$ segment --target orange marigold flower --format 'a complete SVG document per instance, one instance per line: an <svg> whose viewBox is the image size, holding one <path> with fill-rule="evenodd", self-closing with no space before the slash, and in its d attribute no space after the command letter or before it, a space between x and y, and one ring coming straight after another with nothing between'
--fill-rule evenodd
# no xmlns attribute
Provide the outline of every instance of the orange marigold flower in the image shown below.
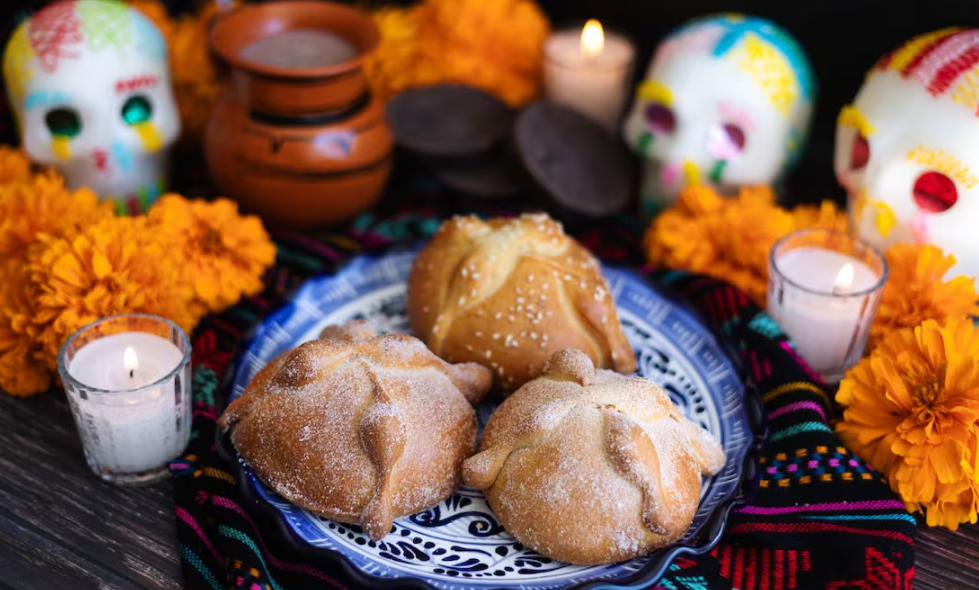
<svg viewBox="0 0 979 590"><path fill-rule="evenodd" d="M929 526L944 526L954 530L963 522L976 523L979 501L979 473L976 468L979 454L979 331L970 318L958 317L942 322L929 319L918 327L897 329L888 333L870 355L849 371L840 385L836 400L845 407L842 421L837 425L838 434L852 450L888 477L890 485L902 498L911 512L924 511Z"/></svg>
<svg viewBox="0 0 979 590"><path fill-rule="evenodd" d="M155 228L151 230L145 217L113 217L86 228L73 238L42 236L38 245L31 249L27 261L32 285L35 290L33 318L50 369L54 369L57 351L68 336L81 327L102 317L125 312L145 312L167 317L188 331L192 330L197 320L187 308L192 293L181 275L183 271L169 252L169 244L159 237Z"/></svg>
<svg viewBox="0 0 979 590"><path fill-rule="evenodd" d="M195 314L221 311L237 302L244 295L253 295L261 290L264 271L275 261L276 250L259 218L252 216L241 216L235 203L226 199L208 202L198 200L190 201L176 195L165 195L148 211L148 219L158 233L167 240L178 259L183 273L189 277L194 291L192 310Z"/></svg>
<svg viewBox="0 0 979 590"><path fill-rule="evenodd" d="M99 204L96 194L87 189L68 190L60 176L51 171L19 181L0 185L0 388L13 395L24 396L46 391L50 384L48 354L39 339L41 331L34 321L37 290L30 280L30 274L25 261L29 251L36 247L39 236L61 236L74 235L84 226L112 216L112 204ZM30 171L25 159L23 169Z"/></svg>
<svg viewBox="0 0 979 590"><path fill-rule="evenodd" d="M365 64L365 72L375 94L387 98L408 88L450 82L475 86L495 95L513 106L520 106L535 98L539 91L543 68L542 46L550 30L550 24L538 5L531 0L426 0L409 8L383 8L375 13L375 20L381 32L382 42Z"/></svg>
<svg viewBox="0 0 979 590"><path fill-rule="evenodd" d="M656 218L644 236L644 244L649 261L652 265L686 269L692 272L704 272L717 257L715 245L709 237L714 220L718 219L724 207L723 197L706 186L690 188L684 191L675 205L665 211Z"/></svg>
<svg viewBox="0 0 979 590"><path fill-rule="evenodd" d="M809 205L798 206L791 211L795 225L799 229L805 228L812 229L822 229L840 232L847 232L849 228L849 218L845 210L841 210L834 202L826 200L817 207Z"/></svg>
<svg viewBox="0 0 979 590"><path fill-rule="evenodd" d="M437 65L421 58L422 45L418 42L418 16L416 10L394 7L384 7L374 13L373 18L379 30L380 40L378 47L364 62L364 72L375 95L385 100L408 88L438 84L445 76Z"/></svg>
<svg viewBox="0 0 979 590"><path fill-rule="evenodd" d="M23 258L28 247L35 243L39 234L63 235L73 233L84 227L113 215L112 203L99 203L97 195L89 189L85 188L72 191L66 188L62 177L55 172L50 171L33 177L29 182L0 185L0 266L6 263L19 263Z"/></svg>
<svg viewBox="0 0 979 590"><path fill-rule="evenodd" d="M33 288L29 281L29 275L25 265L12 264L7 266L0 281L0 389L13 396L28 396L46 391L51 386L51 376L43 347L38 340L37 326L33 322Z"/></svg>
<svg viewBox="0 0 979 590"><path fill-rule="evenodd" d="M20 149L5 145L0 145L0 185L16 182L24 182L29 180L32 176L31 169L31 163L25 152Z"/></svg>
<svg viewBox="0 0 979 590"><path fill-rule="evenodd" d="M775 193L767 186L745 187L734 197L723 197L708 185L696 185L683 190L675 204L655 218L644 236L644 245L650 264L704 274L727 281L746 292L753 301L764 308L767 292L769 253L778 240L792 231L810 228L843 229L846 225L845 215L831 202L824 202L820 207L804 206L789 212L776 205Z"/></svg>
<svg viewBox="0 0 979 590"><path fill-rule="evenodd" d="M774 205L775 196L768 187L743 188L736 197L726 198L707 185L697 185L684 190L675 204L656 217L644 237L644 244L649 262L654 266L674 268L709 275L729 282L743 290L755 301L763 306L767 288L767 256L772 244L793 228L792 216Z"/></svg>
<svg viewBox="0 0 979 590"><path fill-rule="evenodd" d="M889 269L889 276L882 292L879 308L870 332L870 345L871 349L887 334L897 329L914 327L929 319L943 321L950 316L979 315L978 296L974 278L959 276L946 280L945 277L956 262L954 256L944 254L941 249L931 245L898 244L890 247L885 253Z"/></svg>

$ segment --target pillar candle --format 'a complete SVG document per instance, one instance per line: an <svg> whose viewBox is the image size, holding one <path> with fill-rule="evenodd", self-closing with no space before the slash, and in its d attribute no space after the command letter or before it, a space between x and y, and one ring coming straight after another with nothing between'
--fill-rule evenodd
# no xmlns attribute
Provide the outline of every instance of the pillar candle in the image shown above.
<svg viewBox="0 0 979 590"><path fill-rule="evenodd" d="M591 20L581 29L561 30L554 33L546 40L544 48L545 62L545 89L548 100L570 107L592 119L611 132L615 130L625 104L635 50L631 42L623 36L613 33L606 34L598 21Z"/></svg>

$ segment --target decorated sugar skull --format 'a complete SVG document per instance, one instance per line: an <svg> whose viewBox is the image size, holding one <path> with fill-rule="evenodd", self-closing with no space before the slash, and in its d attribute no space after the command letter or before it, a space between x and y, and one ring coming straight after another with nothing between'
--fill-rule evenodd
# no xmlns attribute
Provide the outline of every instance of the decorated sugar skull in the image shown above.
<svg viewBox="0 0 979 590"><path fill-rule="evenodd" d="M813 105L814 83L810 65L798 45L784 30L764 19L731 14L697 19L677 29L658 47L624 125L624 139L645 161L641 200L646 213L651 215L671 203L686 185L707 182L721 189L746 185L774 183L804 144Z"/></svg>
<svg viewBox="0 0 979 590"><path fill-rule="evenodd" d="M70 186L89 186L104 198L118 201L120 210L135 211L144 208L160 194L165 177L167 148L179 135L179 121L171 88L166 44L159 30L138 11L117 0L65 0L47 6L22 23L9 39L4 56L4 74L25 150L35 162L61 170Z"/></svg>
<svg viewBox="0 0 979 590"><path fill-rule="evenodd" d="M979 131L979 30L947 29L913 39L899 49L884 57L869 73L853 104L842 108L838 121L834 168L840 183L848 190L851 221L863 239L881 248L897 242L931 243L956 256L959 265L952 272L979 277Z"/></svg>

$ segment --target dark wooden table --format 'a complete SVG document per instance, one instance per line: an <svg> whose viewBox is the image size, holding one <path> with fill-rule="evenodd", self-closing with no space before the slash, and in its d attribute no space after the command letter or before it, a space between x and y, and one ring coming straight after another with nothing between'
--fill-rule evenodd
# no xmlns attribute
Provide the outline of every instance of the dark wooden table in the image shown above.
<svg viewBox="0 0 979 590"><path fill-rule="evenodd" d="M120 488L102 482L91 474L85 462L67 403L62 395L52 393L27 399L15 399L0 393L0 588L49 590L122 589L146 588L171 590L182 588L169 482L145 488ZM940 590L979 588L979 526L966 526L954 533L941 529L920 529L918 540L915 588Z"/></svg>

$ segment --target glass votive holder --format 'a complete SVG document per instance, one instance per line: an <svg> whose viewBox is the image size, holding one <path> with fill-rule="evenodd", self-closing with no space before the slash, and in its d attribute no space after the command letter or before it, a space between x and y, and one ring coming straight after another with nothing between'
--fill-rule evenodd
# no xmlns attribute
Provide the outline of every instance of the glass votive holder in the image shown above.
<svg viewBox="0 0 979 590"><path fill-rule="evenodd" d="M848 234L826 230L804 230L787 235L775 244L770 254L767 311L796 345L797 350L815 371L821 374L827 383L836 383L863 355L870 329L888 273L887 263L878 251Z"/></svg>
<svg viewBox="0 0 979 590"><path fill-rule="evenodd" d="M82 328L71 336L59 351L58 367L89 466L103 480L122 485L150 484L168 477L167 463L181 454L189 442L192 416L191 389L191 343L184 331L169 319L145 314L132 313L107 317Z"/></svg>

